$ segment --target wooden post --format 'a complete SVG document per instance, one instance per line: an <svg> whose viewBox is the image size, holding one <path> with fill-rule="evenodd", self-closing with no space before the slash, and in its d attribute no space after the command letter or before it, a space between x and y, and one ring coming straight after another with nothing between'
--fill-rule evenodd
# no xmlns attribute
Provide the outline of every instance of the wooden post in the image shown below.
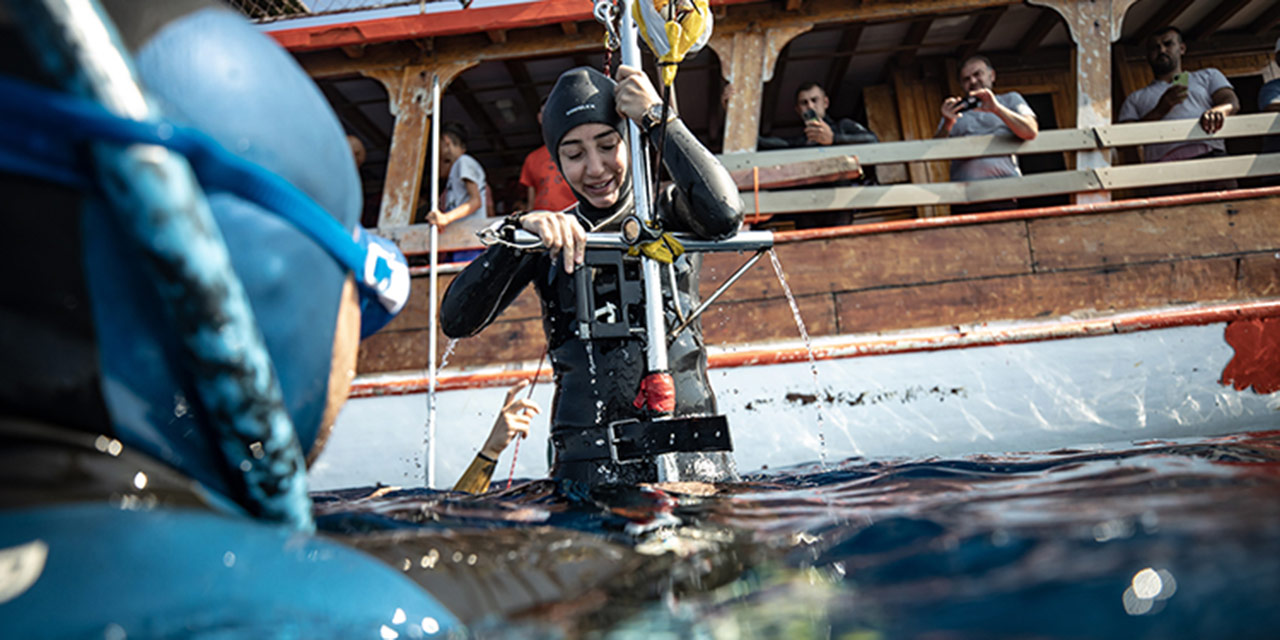
<svg viewBox="0 0 1280 640"><path fill-rule="evenodd" d="M734 30L722 30L714 33L709 44L720 58L722 76L728 84L727 89L730 93L726 112L725 131L723 149L725 153L756 150L760 126L759 121L763 85L771 80L779 52L792 38L811 29L811 23L781 27L772 27L766 32L753 22L745 28Z"/></svg>
<svg viewBox="0 0 1280 640"><path fill-rule="evenodd" d="M1112 44L1120 39L1123 17L1135 0L1107 0L1088 2L1073 0L1028 0L1029 4L1044 6L1057 11L1063 18L1076 45L1076 128L1087 128L1110 124L1112 111L1111 80ZM1082 170L1099 169L1111 166L1109 152L1101 150L1076 152L1076 168ZM1110 201L1109 192L1077 193L1073 198L1076 203L1091 203Z"/></svg>
<svg viewBox="0 0 1280 640"><path fill-rule="evenodd" d="M363 71L366 76L380 81L388 92L390 109L395 121L389 153L388 165L378 223L379 228L410 225L416 206L426 165L425 158L432 114L430 107L430 87L436 74L440 74L440 83L443 88L460 73L471 65L457 62L443 65L409 65L399 68L382 68Z"/></svg>
<svg viewBox="0 0 1280 640"><path fill-rule="evenodd" d="M934 136L941 115L936 106L942 103L942 89L938 82L924 79L919 73L894 67L891 72L901 125L903 140L929 140ZM949 162L912 162L907 166L912 183L920 184L949 181ZM918 207L917 216L924 218L948 215L951 209L948 205Z"/></svg>
<svg viewBox="0 0 1280 640"><path fill-rule="evenodd" d="M867 125L879 138L881 142L899 141L903 139L895 100L892 88L888 85L875 85L863 88L863 93L867 116ZM907 169L906 164L877 164L876 173L879 183L884 185L908 182Z"/></svg>

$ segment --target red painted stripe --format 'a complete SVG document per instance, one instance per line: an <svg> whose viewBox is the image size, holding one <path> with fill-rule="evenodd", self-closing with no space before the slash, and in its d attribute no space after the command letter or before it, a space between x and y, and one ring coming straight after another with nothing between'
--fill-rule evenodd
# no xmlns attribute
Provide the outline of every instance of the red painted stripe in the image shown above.
<svg viewBox="0 0 1280 640"><path fill-rule="evenodd" d="M354 45L368 45L427 37L487 32L491 30L525 28L592 19L592 4L581 0L544 0L537 2L491 7L484 7L369 20L355 20L344 23L277 30L268 33L282 46L293 52L300 52Z"/></svg>
<svg viewBox="0 0 1280 640"><path fill-rule="evenodd" d="M485 7L367 20L354 19L350 22L270 31L268 35L289 51L301 52L355 45L368 45L438 36L446 36L536 27L569 22L593 20L593 3L582 0L542 0L528 3ZM725 5L759 1L754 0L712 0L711 5Z"/></svg>
<svg viewBox="0 0 1280 640"><path fill-rule="evenodd" d="M958 329L953 333L912 336L876 337L814 347L815 358L821 360L1026 343L1209 324L1260 318L1280 317L1280 300L1248 303L1236 303L1180 309L1172 309L1091 319L1005 327L981 327L969 330ZM762 348L709 355L708 364L712 369L779 364L806 361L809 353L801 346L779 349ZM451 390L509 385L534 376L533 371L499 371L443 376L437 379L437 390ZM422 393L428 388L425 375L381 380L356 381L350 396L355 398ZM550 368L541 368L538 373L542 379L549 379Z"/></svg>
<svg viewBox="0 0 1280 640"><path fill-rule="evenodd" d="M1092 204L1066 205L1016 210L864 224L840 227L775 232L775 243L780 244L854 236L871 235L943 227L1069 216L1106 213L1148 208L1179 206L1280 196L1280 186L1122 200Z"/></svg>

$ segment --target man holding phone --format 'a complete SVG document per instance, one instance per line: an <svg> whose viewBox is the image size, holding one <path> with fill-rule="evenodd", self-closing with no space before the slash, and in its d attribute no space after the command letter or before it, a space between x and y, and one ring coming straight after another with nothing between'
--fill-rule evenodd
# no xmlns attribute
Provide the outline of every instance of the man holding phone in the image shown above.
<svg viewBox="0 0 1280 640"><path fill-rule="evenodd" d="M758 148L762 150L816 146L865 144L880 142L875 133L853 120L845 118L835 121L828 114L830 103L829 97L821 86L813 82L806 82L797 89L795 109L804 123L804 135L788 138L761 136L758 140ZM829 212L799 214L789 217L797 229L818 228L851 224L853 220L853 211ZM876 184L875 167L867 166L857 184ZM829 186L848 186L854 183L841 180Z"/></svg>
<svg viewBox="0 0 1280 640"><path fill-rule="evenodd" d="M979 54L968 58L960 66L959 79L965 95L948 97L941 106L941 118L934 138L988 135L1002 135L1015 136L1023 140L1033 140L1038 134L1038 121L1034 111L1017 91L996 95L993 91L996 73L989 59ZM951 181L967 181L1022 176L1016 155L955 160L951 162ZM1017 207L1016 199L1002 201L956 205L951 210L953 214L1013 209Z"/></svg>
<svg viewBox="0 0 1280 640"><path fill-rule="evenodd" d="M1146 41L1147 59L1155 77L1151 84L1129 95L1121 107L1119 122L1170 120L1198 118L1202 130L1211 134L1222 128L1226 116L1239 112L1239 100L1231 84L1218 69L1209 68L1185 73L1181 61L1187 50L1180 30L1171 26L1154 33ZM1219 139L1152 144L1144 146L1144 162L1152 163L1227 155L1224 141ZM1173 192L1184 192L1216 189L1235 188L1235 180L1214 183L1185 186Z"/></svg>

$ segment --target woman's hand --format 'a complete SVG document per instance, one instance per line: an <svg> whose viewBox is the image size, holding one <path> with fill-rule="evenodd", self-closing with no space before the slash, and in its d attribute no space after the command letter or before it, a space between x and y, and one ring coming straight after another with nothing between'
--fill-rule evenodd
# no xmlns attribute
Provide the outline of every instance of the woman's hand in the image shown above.
<svg viewBox="0 0 1280 640"><path fill-rule="evenodd" d="M619 65L616 74L617 86L615 90L615 102L618 113L640 124L643 114L652 106L661 103L661 99L647 76L642 70L627 66Z"/></svg>
<svg viewBox="0 0 1280 640"><path fill-rule="evenodd" d="M531 382L525 380L512 387L508 392L502 409L482 449L483 453L495 460L517 436L523 438L528 436L532 417L541 412L538 404L530 399L517 397Z"/></svg>
<svg viewBox="0 0 1280 640"><path fill-rule="evenodd" d="M536 211L520 216L519 221L523 229L538 235L546 249L553 254L559 252L563 260L565 272L572 273L577 265L581 265L585 258L586 232L576 217L562 212Z"/></svg>

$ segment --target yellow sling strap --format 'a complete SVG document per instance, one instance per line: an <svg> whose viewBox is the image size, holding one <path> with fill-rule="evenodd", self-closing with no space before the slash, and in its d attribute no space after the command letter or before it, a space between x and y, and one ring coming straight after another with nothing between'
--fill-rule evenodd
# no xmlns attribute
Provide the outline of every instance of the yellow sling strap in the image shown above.
<svg viewBox="0 0 1280 640"><path fill-rule="evenodd" d="M658 59L663 84L669 86L673 83L677 70L677 64L683 60L687 54L697 52L707 43L713 28L713 18L706 0L638 0L633 6L633 15L639 27L640 34ZM666 21L667 6L670 1L677 2L672 21Z"/></svg>

